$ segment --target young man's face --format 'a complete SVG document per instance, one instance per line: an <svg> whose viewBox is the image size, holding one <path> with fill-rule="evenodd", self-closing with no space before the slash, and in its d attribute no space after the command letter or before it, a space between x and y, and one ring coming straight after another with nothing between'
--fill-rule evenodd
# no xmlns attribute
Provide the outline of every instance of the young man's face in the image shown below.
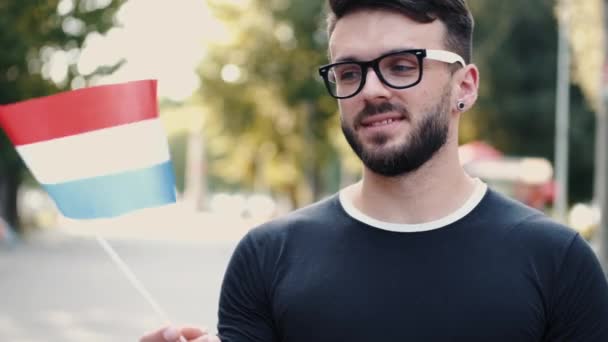
<svg viewBox="0 0 608 342"><path fill-rule="evenodd" d="M420 83L410 88L402 89L394 89L383 83L372 69L368 69L364 87L358 94L351 98L339 100L342 128L346 138L368 169L385 176L397 176L413 171L430 159L438 149L444 145L449 131L451 103L453 102L451 91L451 74L448 64L424 58L422 77ZM365 10L352 13L340 19L337 23L330 40L330 55L333 62L351 58L358 61L368 61L395 50L423 48L428 49L444 49L445 26L438 20L425 24L418 23L400 14L383 11L372 11Z"/></svg>

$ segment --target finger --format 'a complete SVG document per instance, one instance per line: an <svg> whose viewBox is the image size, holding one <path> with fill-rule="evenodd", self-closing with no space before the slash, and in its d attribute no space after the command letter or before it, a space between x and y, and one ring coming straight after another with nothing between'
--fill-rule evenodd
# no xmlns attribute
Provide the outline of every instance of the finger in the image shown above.
<svg viewBox="0 0 608 342"><path fill-rule="evenodd" d="M177 328L171 326L167 326L152 332L145 334L140 340L140 342L173 342L178 341L180 332Z"/></svg>
<svg viewBox="0 0 608 342"><path fill-rule="evenodd" d="M195 339L203 336L208 334L206 333L208 333L206 328L188 327L182 327L180 330L182 336L189 340Z"/></svg>
<svg viewBox="0 0 608 342"><path fill-rule="evenodd" d="M192 342L221 342L219 338L217 336L211 335L205 335L193 340L189 341Z"/></svg>

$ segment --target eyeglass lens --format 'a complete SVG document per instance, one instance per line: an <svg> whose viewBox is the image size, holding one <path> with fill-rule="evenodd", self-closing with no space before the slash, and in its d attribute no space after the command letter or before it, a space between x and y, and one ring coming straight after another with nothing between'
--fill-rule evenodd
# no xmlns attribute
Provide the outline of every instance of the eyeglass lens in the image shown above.
<svg viewBox="0 0 608 342"><path fill-rule="evenodd" d="M404 52L402 53L388 55L381 58L372 63L372 68L380 75L377 75L382 82L394 88L403 88L418 82L420 77L420 63L418 57L412 53ZM339 97L347 97L352 95L359 91L368 70L363 70L362 66L366 63L353 63L339 63L329 68L327 75L329 88L332 95Z"/></svg>

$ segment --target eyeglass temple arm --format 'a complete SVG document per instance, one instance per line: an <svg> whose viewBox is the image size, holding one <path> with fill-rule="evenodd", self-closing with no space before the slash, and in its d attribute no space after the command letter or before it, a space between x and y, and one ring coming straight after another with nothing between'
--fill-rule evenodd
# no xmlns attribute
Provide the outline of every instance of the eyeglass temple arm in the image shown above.
<svg viewBox="0 0 608 342"><path fill-rule="evenodd" d="M466 64L463 58L459 55L455 53L449 51L441 50L426 50L426 56L427 58L448 63L454 63L458 62L463 66L467 65Z"/></svg>

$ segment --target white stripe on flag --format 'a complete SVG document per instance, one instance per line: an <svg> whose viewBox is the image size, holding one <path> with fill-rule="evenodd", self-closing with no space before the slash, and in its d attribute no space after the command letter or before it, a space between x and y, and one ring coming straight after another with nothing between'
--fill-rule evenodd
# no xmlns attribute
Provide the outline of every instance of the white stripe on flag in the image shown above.
<svg viewBox="0 0 608 342"><path fill-rule="evenodd" d="M144 168L159 164L170 160L167 138L159 118L114 127L27 145L18 146L17 150L36 179L43 184L53 184L106 175Z"/></svg>

